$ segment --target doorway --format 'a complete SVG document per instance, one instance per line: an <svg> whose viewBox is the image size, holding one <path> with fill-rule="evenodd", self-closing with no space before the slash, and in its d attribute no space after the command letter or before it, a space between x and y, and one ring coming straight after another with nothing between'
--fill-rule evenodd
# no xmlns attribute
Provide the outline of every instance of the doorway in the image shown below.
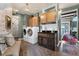
<svg viewBox="0 0 79 59"><path fill-rule="evenodd" d="M66 33L71 35L78 39L78 10L74 10L72 11L71 9L70 11L62 12L60 18L60 29L61 41L64 35L65 33L66 35Z"/></svg>

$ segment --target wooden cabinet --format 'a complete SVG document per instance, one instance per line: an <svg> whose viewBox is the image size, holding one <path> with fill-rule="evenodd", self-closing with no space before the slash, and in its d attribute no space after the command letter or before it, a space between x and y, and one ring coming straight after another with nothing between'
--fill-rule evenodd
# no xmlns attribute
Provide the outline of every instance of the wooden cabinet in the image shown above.
<svg viewBox="0 0 79 59"><path fill-rule="evenodd" d="M57 32L55 33L49 33L39 32L38 35L38 44L49 49L53 50L57 50L57 47L56 46L58 42L57 36Z"/></svg>
<svg viewBox="0 0 79 59"><path fill-rule="evenodd" d="M56 22L56 12L55 11L53 12L47 12L47 22Z"/></svg>
<svg viewBox="0 0 79 59"><path fill-rule="evenodd" d="M40 23L49 23L56 22L56 12L54 11L49 11L49 12L41 14L40 17Z"/></svg>
<svg viewBox="0 0 79 59"><path fill-rule="evenodd" d="M28 26L30 26L31 28L32 24L31 16L28 21Z"/></svg>
<svg viewBox="0 0 79 59"><path fill-rule="evenodd" d="M38 17L33 17L33 26L38 26Z"/></svg>
<svg viewBox="0 0 79 59"><path fill-rule="evenodd" d="M47 23L46 14L46 13L42 14L40 16L40 23Z"/></svg>
<svg viewBox="0 0 79 59"><path fill-rule="evenodd" d="M30 17L29 20L29 26L33 27L34 26L38 26L38 17L33 16L35 17Z"/></svg>

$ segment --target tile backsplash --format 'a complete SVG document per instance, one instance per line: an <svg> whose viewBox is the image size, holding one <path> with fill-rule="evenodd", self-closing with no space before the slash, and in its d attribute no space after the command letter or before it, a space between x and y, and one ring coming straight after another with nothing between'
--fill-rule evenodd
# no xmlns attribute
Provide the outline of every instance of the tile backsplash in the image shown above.
<svg viewBox="0 0 79 59"><path fill-rule="evenodd" d="M57 30L57 24L43 24L45 25L40 25L41 27L41 31L51 31L54 32L52 31Z"/></svg>

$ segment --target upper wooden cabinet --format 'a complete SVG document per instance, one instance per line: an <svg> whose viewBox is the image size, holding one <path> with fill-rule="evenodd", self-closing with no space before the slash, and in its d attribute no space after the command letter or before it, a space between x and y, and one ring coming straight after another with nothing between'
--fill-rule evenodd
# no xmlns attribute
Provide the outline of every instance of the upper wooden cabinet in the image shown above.
<svg viewBox="0 0 79 59"><path fill-rule="evenodd" d="M32 22L33 26L38 26L38 17L34 17L32 18L33 24Z"/></svg>
<svg viewBox="0 0 79 59"><path fill-rule="evenodd" d="M56 22L56 15L57 15L55 11L49 11L49 12L41 14L40 17L40 23L49 23Z"/></svg>
<svg viewBox="0 0 79 59"><path fill-rule="evenodd" d="M46 23L47 21L46 17L46 13L44 13L40 15L40 23Z"/></svg>
<svg viewBox="0 0 79 59"><path fill-rule="evenodd" d="M54 11L51 11L47 12L46 17L47 15L47 22L56 22L56 12Z"/></svg>
<svg viewBox="0 0 79 59"><path fill-rule="evenodd" d="M38 17L34 16L35 17L30 17L29 20L29 26L33 27L34 26L38 26Z"/></svg>
<svg viewBox="0 0 79 59"><path fill-rule="evenodd" d="M30 17L28 21L28 26L30 26L31 28L32 24L32 17Z"/></svg>

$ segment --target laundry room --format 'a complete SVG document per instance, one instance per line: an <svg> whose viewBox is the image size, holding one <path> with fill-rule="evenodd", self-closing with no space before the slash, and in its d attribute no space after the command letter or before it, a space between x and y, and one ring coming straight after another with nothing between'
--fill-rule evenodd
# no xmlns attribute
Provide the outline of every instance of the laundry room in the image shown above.
<svg viewBox="0 0 79 59"><path fill-rule="evenodd" d="M64 42L65 38L64 38L66 35L67 39L69 39L69 37L74 38L72 40L75 39L75 40L78 40L78 11L77 8L78 8L78 5L73 5L73 6L70 6L70 5L65 5L63 6L63 4L58 4L58 5L54 4L46 8L45 8L38 12L37 12L35 14L33 14L29 17L29 20L27 21L27 23L28 24L27 27L26 27L27 29L26 29L26 35L24 36L24 40L32 44L38 44L38 45L48 49L47 49L55 51L55 53L60 53L58 52L60 50L60 51L63 51L63 49L64 49L64 52L66 52L66 50L65 49L68 48L69 46L66 47L65 49L64 48L62 48L62 44L64 46L65 43L67 42ZM74 53L71 53L71 51L69 52L69 49L67 49L68 52L67 52L67 54L65 54L65 55L70 54L70 55L78 55L78 54L74 54L77 53L76 50L74 47L71 47L70 49L73 49L75 52ZM38 29L36 29L36 26ZM71 46L73 43L71 43ZM33 30L34 27L35 29ZM35 33L37 33L36 35ZM78 41L76 41L78 43ZM59 7L57 8L57 7ZM70 7L72 7L70 8ZM68 37L68 36L70 36ZM62 7L61 7L62 6ZM68 6L69 6L69 7ZM33 33L34 33L34 34ZM64 54L63 54L64 55Z"/></svg>
<svg viewBox="0 0 79 59"><path fill-rule="evenodd" d="M78 21L79 17L79 4L77 3L65 3L67 4L61 3L0 3L0 55L3 56L64 56L75 55L79 56L79 51L78 53L79 47L79 19Z"/></svg>

